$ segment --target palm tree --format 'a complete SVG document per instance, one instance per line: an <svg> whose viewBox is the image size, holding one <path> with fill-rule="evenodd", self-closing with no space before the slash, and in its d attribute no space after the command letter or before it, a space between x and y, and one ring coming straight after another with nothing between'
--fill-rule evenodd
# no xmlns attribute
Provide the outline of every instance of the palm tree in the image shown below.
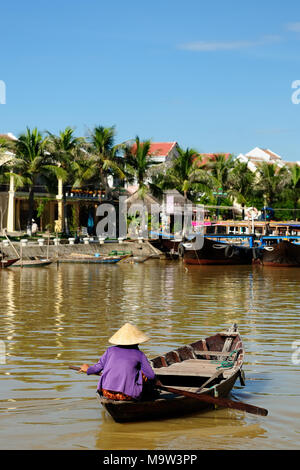
<svg viewBox="0 0 300 470"><path fill-rule="evenodd" d="M205 165L205 167L209 172L212 179L213 186L215 191L220 189L225 190L230 190L230 175L234 167L234 159L232 155L227 156L223 154L216 154L213 158L209 159L209 160Z"/></svg>
<svg viewBox="0 0 300 470"><path fill-rule="evenodd" d="M91 165L88 173L90 179L96 178L96 179L100 178L100 183L107 196L110 192L110 188L108 182L108 175L113 175L123 179L125 178L125 174L123 170L121 160L118 153L122 145L115 145L115 126L109 127L98 126L94 128L88 139L89 144L87 148L90 156Z"/></svg>
<svg viewBox="0 0 300 470"><path fill-rule="evenodd" d="M287 192L290 200L292 200L296 218L297 218L297 214L296 209L298 209L298 206L300 198L300 166L297 164L293 164L289 169L290 176L290 180L288 186Z"/></svg>
<svg viewBox="0 0 300 470"><path fill-rule="evenodd" d="M29 189L29 207L27 223L28 228L30 228L32 224L33 213L34 209L34 192L39 178L43 176L47 177L48 172L51 171L52 165L51 157L47 149L48 139L43 137L41 133L35 128L31 131L28 127L26 132L20 135L18 139L14 143L14 149L16 157L13 161L13 166L14 170L13 174L17 187L28 185Z"/></svg>
<svg viewBox="0 0 300 470"><path fill-rule="evenodd" d="M5 148L5 140L0 138L0 184L2 184L4 180L5 176L5 167L4 154L6 149ZM3 158L3 162L2 160Z"/></svg>
<svg viewBox="0 0 300 470"><path fill-rule="evenodd" d="M275 164L270 164L264 161L258 168L258 175L259 179L257 185L257 189L263 196L267 205L272 207L272 206L281 196L283 192L287 189L289 182L289 173L287 167L279 167Z"/></svg>
<svg viewBox="0 0 300 470"><path fill-rule="evenodd" d="M172 166L166 172L164 184L164 188L172 188L176 189L183 194L186 204L193 191L194 192L202 191L209 192L210 180L209 176L204 169L199 153L195 149L189 148L185 150L179 147L177 148L178 154L177 159L174 159Z"/></svg>
<svg viewBox="0 0 300 470"><path fill-rule="evenodd" d="M136 136L134 144L126 144L123 146L124 152L124 161L126 174L128 181L133 181L135 180L138 186L138 191L141 198L149 189L149 185L147 185L147 180L149 176L148 171L152 164L150 151L151 147L151 140L146 140L141 142L138 136Z"/></svg>
<svg viewBox="0 0 300 470"><path fill-rule="evenodd" d="M235 163L233 168L229 175L228 180L230 192L239 204L240 203L243 207L246 205L251 205L250 201L253 199L254 188L255 178L255 174L248 168L248 164L237 160Z"/></svg>
<svg viewBox="0 0 300 470"><path fill-rule="evenodd" d="M80 151L80 147L84 145L84 138L74 137L74 129L67 127L62 131L60 131L58 137L48 131L49 139L49 143L48 147L53 159L57 166L52 167L52 171L56 174L57 178L62 180L63 192L63 225L62 230L68 234L69 232L67 213L66 194L66 184L73 184L76 178L74 174L75 170L75 159Z"/></svg>
<svg viewBox="0 0 300 470"><path fill-rule="evenodd" d="M6 183L8 179L9 166L9 162L11 162L15 156L12 151L13 151L13 141L9 140L4 137L0 137L0 183Z"/></svg>

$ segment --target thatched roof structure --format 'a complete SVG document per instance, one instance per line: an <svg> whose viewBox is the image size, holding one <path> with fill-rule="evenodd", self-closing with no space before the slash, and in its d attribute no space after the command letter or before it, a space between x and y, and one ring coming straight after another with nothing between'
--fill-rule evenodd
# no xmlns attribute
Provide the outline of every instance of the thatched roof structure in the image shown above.
<svg viewBox="0 0 300 470"><path fill-rule="evenodd" d="M127 204L127 209L128 209L135 204L137 204L144 205L149 213L151 210L151 205L159 204L161 203L148 192L144 194L142 194L138 191L136 191L136 192L126 199L125 203Z"/></svg>
<svg viewBox="0 0 300 470"><path fill-rule="evenodd" d="M183 209L185 204L194 204L189 199L185 200L184 196L177 190L175 189L171 189L173 190L165 190L163 193L163 199L166 204L168 200L173 200L173 204L175 208L179 208Z"/></svg>

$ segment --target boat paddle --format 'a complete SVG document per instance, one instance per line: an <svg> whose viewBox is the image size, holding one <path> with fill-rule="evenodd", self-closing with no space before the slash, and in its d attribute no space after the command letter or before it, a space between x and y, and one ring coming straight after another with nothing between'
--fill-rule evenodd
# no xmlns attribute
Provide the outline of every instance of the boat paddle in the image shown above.
<svg viewBox="0 0 300 470"><path fill-rule="evenodd" d="M190 398L196 399L200 401L228 408L235 409L253 414L264 416L267 416L268 410L253 405L238 401L231 400L226 398L219 398L213 397L207 394L189 392L187 391L156 384L155 387L159 389L175 394L184 396ZM82 369L77 366L71 366L70 364L69 368L78 371Z"/></svg>
<svg viewBox="0 0 300 470"><path fill-rule="evenodd" d="M156 384L156 388L175 394L180 395L191 398L211 404L217 405L221 407L225 407L247 412L253 414L264 416L267 416L269 410L252 405L243 402L231 400L226 398L219 398L213 397L207 394L199 394L183 390L179 390L174 388L157 385Z"/></svg>

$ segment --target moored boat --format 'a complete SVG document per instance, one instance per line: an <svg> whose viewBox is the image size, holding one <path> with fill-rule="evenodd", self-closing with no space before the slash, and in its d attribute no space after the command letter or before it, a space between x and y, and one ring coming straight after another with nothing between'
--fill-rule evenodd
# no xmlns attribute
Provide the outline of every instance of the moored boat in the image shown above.
<svg viewBox="0 0 300 470"><path fill-rule="evenodd" d="M23 268L27 267L31 268L38 267L42 267L50 265L53 261L49 259L37 259L33 260L29 259L30 260L25 259L21 260L19 259L14 263L12 267L19 267Z"/></svg>
<svg viewBox="0 0 300 470"><path fill-rule="evenodd" d="M244 385L242 368L244 356L244 350L237 326L234 325L226 331L178 348L155 358L150 361L154 371L163 386L176 387L176 391L196 393L199 397L201 395L220 398L225 397L230 393L238 377ZM208 408L212 405L193 397L184 396L166 391L160 391L158 397L145 401L121 401L111 400L98 395L102 405L116 422L124 422L159 419L179 416Z"/></svg>
<svg viewBox="0 0 300 470"><path fill-rule="evenodd" d="M93 256L81 254L73 254L69 257L66 257L62 259L59 260L59 262L64 263L73 263L94 264L115 264L119 262L132 256L132 254L121 255L117 256Z"/></svg>
<svg viewBox="0 0 300 470"><path fill-rule="evenodd" d="M253 256L253 248L249 246L239 245L218 241L207 237L203 237L203 243L201 249L194 249L193 243L181 243L179 247L179 252L186 264L205 265L251 265L254 254Z"/></svg>
<svg viewBox="0 0 300 470"><path fill-rule="evenodd" d="M296 243L292 243L291 241L282 239L277 239L274 244L274 239L270 236L269 242L273 243L263 243L257 250L257 257L256 262L265 266L282 267L300 267L300 245ZM266 237L265 241L268 239Z"/></svg>
<svg viewBox="0 0 300 470"><path fill-rule="evenodd" d="M7 259L1 258L0 261L0 268L6 268L10 266L11 266L18 261L18 258L14 259Z"/></svg>
<svg viewBox="0 0 300 470"><path fill-rule="evenodd" d="M179 245L182 241L182 236L177 237L173 234L167 233L162 231L158 232L154 231L150 231L150 237L149 241L150 243L154 248L158 248L161 252L165 253L169 253L173 254L178 252L178 249Z"/></svg>

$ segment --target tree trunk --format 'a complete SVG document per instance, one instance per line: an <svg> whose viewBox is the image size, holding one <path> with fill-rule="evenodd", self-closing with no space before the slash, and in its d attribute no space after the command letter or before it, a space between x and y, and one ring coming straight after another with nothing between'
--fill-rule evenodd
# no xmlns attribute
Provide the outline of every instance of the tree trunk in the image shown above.
<svg viewBox="0 0 300 470"><path fill-rule="evenodd" d="M107 199L108 189L107 191L108 187L104 173L102 167L100 170L100 182L105 194L105 199Z"/></svg>
<svg viewBox="0 0 300 470"><path fill-rule="evenodd" d="M62 232L67 234L68 236L69 234L69 230L67 212L67 207L66 194L65 187L63 184L63 221Z"/></svg>
<svg viewBox="0 0 300 470"><path fill-rule="evenodd" d="M186 189L184 192L184 203L187 204L188 200L187 193Z"/></svg>
<svg viewBox="0 0 300 470"><path fill-rule="evenodd" d="M29 207L27 223L27 229L29 229L31 233L32 222L34 209L34 191L33 186L31 186L29 192L29 196L28 201Z"/></svg>

